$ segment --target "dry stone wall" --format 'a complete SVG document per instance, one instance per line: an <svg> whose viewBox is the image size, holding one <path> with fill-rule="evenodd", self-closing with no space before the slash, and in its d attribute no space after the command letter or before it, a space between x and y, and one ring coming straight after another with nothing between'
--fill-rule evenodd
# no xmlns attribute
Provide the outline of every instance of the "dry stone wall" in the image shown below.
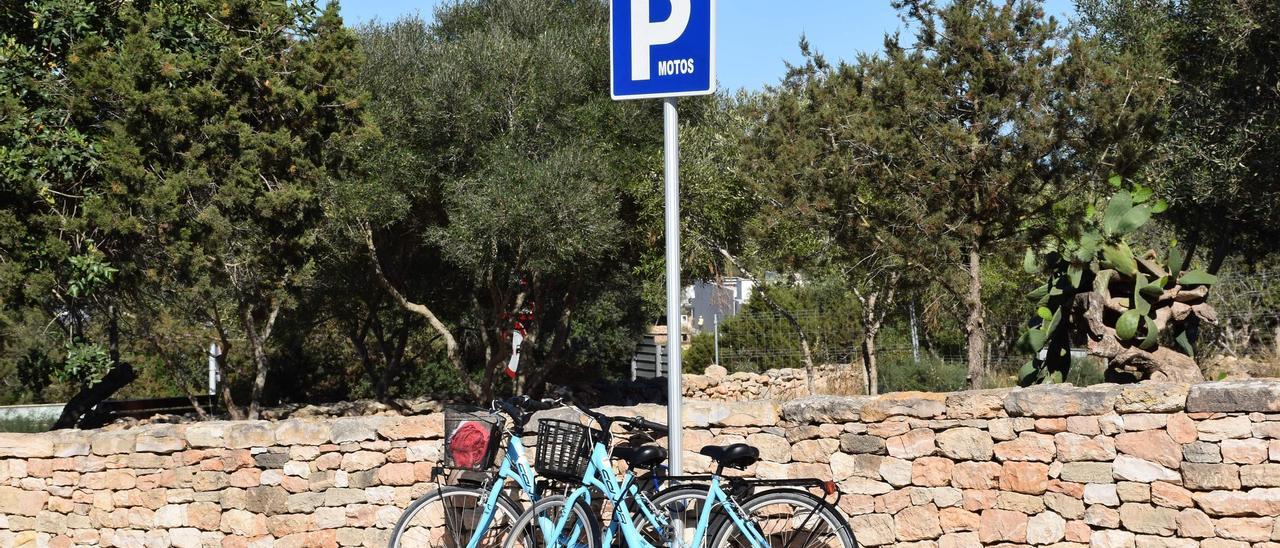
<svg viewBox="0 0 1280 548"><path fill-rule="evenodd" d="M702 374L683 374L682 379L682 393L687 398L717 401L738 401L763 399L779 401L795 399L809 394L809 379L805 369L789 368L771 369L761 373L743 372L729 373L724 367L712 365ZM864 372L860 368L847 365L826 365L814 367L814 393L826 395L849 395L865 393Z"/></svg>
<svg viewBox="0 0 1280 548"><path fill-rule="evenodd" d="M839 506L849 518L860 545L923 548L1014 546L1165 548L1280 548L1280 381L1234 381L1193 385L1146 383L1132 386L1058 387L949 393L899 393L876 397L819 396L783 403L686 401L686 448L743 441L759 448L764 459L746 473L765 478L812 476L835 480L842 491ZM0 434L0 546L380 546L399 513L413 498L433 487L430 471L439 457L443 420L438 415L156 425L125 430L38 434ZM662 406L643 405L602 410L663 418ZM684 458L689 469L706 470L710 461L690 451Z"/></svg>

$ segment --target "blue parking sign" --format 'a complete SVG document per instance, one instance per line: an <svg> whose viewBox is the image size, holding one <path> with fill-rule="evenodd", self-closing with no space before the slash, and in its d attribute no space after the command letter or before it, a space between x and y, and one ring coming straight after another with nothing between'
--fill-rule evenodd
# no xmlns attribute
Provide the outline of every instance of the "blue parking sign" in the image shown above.
<svg viewBox="0 0 1280 548"><path fill-rule="evenodd" d="M713 94L716 87L715 55L715 0L611 0L611 96L619 100Z"/></svg>

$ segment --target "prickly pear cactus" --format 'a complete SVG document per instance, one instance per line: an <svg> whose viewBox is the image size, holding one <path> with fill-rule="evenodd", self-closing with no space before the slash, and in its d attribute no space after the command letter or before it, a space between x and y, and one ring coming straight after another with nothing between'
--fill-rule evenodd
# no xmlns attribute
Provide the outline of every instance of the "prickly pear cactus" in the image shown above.
<svg viewBox="0 0 1280 548"><path fill-rule="evenodd" d="M1201 270L1186 270L1190 260L1174 243L1163 255L1151 249L1140 255L1134 254L1126 238L1168 207L1164 201L1151 201L1152 190L1135 184L1132 190L1118 190L1107 202L1101 216L1091 207L1080 233L1039 254L1029 248L1023 263L1028 273L1044 273L1047 281L1027 295L1035 305L1035 314L1017 342L1020 350L1033 356L1018 373L1020 385L1063 382L1070 370L1072 348L1085 348L1089 354L1107 359L1107 379L1116 382L1133 382L1150 378L1189 382L1203 379L1194 357L1193 344L1200 322L1216 322L1216 312L1206 301L1209 289L1217 278ZM1119 189L1125 182L1114 176L1109 182Z"/></svg>

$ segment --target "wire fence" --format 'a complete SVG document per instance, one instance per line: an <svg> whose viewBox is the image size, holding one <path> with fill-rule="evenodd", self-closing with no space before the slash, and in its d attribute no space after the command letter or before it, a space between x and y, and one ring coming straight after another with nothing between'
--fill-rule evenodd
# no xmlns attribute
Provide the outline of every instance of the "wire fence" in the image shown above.
<svg viewBox="0 0 1280 548"><path fill-rule="evenodd" d="M861 361L862 330L855 310L850 307L798 310L791 313L794 323L783 314L769 311L746 311L724 321L718 328L717 347L719 363L734 371L757 371L785 367L804 367L805 360L800 331L809 344L809 355L815 365L855 364ZM1210 292L1209 302L1216 310L1216 321L1203 323L1198 333L1197 354L1203 361L1228 356L1268 363L1280 363L1280 272L1263 271L1249 274L1223 275ZM962 344L943 345L929 344L918 337L915 345L909 344L910 318L905 310L886 319L886 323L898 325L895 341L877 348L877 359L886 364L909 362L918 365L924 360L952 368L966 364L968 359ZM1014 344L1025 324L1021 320L988 323L987 370L1014 371L1029 358L1016 350Z"/></svg>

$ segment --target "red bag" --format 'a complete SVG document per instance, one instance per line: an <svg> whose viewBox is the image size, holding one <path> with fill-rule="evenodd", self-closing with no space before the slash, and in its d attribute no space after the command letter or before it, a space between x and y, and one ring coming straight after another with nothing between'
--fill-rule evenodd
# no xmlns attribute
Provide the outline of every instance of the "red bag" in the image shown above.
<svg viewBox="0 0 1280 548"><path fill-rule="evenodd" d="M477 421L468 421L461 424L454 432L448 443L454 466L462 468L477 469L482 465L488 448L491 434L487 424Z"/></svg>

